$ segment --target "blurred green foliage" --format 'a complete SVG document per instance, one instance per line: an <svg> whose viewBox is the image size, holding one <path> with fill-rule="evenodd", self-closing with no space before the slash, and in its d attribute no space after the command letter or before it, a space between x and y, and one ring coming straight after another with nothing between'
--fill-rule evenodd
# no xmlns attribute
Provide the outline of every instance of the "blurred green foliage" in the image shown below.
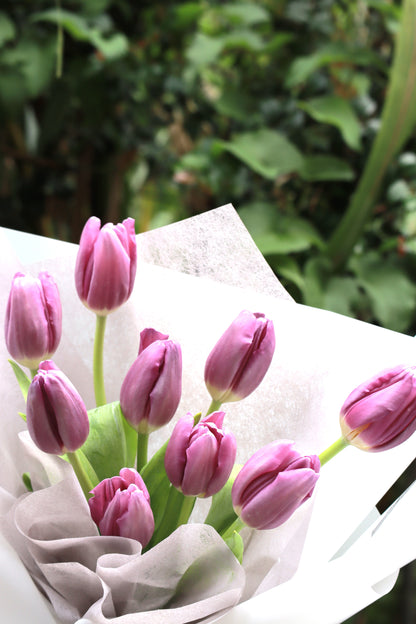
<svg viewBox="0 0 416 624"><path fill-rule="evenodd" d="M416 74L416 0L260 0L132 2L128 0L3 0L0 9L0 224L77 242L83 223L92 214L113 223L129 215L135 217L138 231L149 229L232 202L274 271L297 301L335 311L403 332L416 333L416 143L413 135ZM356 622L394 621L386 615L399 600L394 593L387 598L389 606L356 617ZM402 52L396 55L399 40Z"/></svg>
<svg viewBox="0 0 416 624"><path fill-rule="evenodd" d="M416 271L416 145L412 136L414 116L397 102L413 102L413 46L415 26L411 19L401 21L402 3L385 0L337 1L289 0L179 2L175 1L134 3L127 0L3 0L0 12L0 223L76 241L85 220L91 213L111 222L131 214L140 232L232 201L274 271L297 301L346 314L402 332L416 332ZM406 47L410 54L392 71L397 36L404 38L402 24L407 24ZM397 93L390 120L381 119L387 93ZM398 145L370 152L380 134L388 142L396 136ZM343 219L354 197L357 207L342 230ZM408 83L391 87L394 75L407 76Z"/></svg>

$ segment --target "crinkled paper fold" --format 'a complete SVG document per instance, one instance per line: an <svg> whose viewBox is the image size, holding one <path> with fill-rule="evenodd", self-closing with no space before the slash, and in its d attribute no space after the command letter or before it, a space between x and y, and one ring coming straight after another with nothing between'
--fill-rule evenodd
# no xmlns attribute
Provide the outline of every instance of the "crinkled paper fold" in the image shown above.
<svg viewBox="0 0 416 624"><path fill-rule="evenodd" d="M6 543L0 548L0 612L19 624L62 622L135 624L141 622L178 624L222 618L223 624L266 623L337 624L390 589L397 575L397 569L416 557L416 537L407 515L416 511L415 489L411 487L381 521L373 507L416 455L415 435L400 447L375 455L348 448L323 468L313 501L305 505L281 528L261 533L245 531L246 551L241 567L212 529L201 524L207 509L205 500L198 505L191 525L182 528L155 548L142 555L138 543L126 538L99 537L68 465L60 459L47 457L33 446L17 413L25 409L2 343L0 367L4 425L1 431L0 502L3 532L14 550ZM301 452L319 453L339 436L338 411L345 397L360 382L385 367L415 362L415 339L338 315L295 304L272 274L231 206L227 206L138 237L140 260L135 288L127 305L108 317L104 362L108 401L117 400L121 382L137 352L139 331L149 325L180 341L183 350L184 391L177 415L206 410L210 401L202 379L205 359L218 337L242 309L261 311L274 320L277 353L262 385L246 400L225 406L227 424L237 436L239 463L263 445L277 438L293 439ZM77 299L73 281L76 246L0 229L1 278L0 303L3 316L13 272L23 268L35 273L47 268L58 282L63 306L63 339L54 359L75 384L89 407L93 407L92 374L92 344L95 318ZM173 424L151 436L151 450L155 450L168 436ZM37 492L27 495L21 480L22 472L30 472ZM33 576L37 591L15 553ZM54 615L42 595L54 606Z"/></svg>

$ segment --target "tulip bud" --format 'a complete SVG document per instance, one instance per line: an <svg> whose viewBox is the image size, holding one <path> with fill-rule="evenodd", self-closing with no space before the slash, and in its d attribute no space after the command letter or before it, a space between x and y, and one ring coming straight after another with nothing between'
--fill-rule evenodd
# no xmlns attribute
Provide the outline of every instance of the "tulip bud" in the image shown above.
<svg viewBox="0 0 416 624"><path fill-rule="evenodd" d="M142 350L130 368L122 384L120 395L120 405L125 418L138 433L147 434L161 427L169 422L175 413L181 397L182 375L182 358L180 346L175 340L156 340Z"/></svg>
<svg viewBox="0 0 416 624"><path fill-rule="evenodd" d="M397 367L383 371L360 385L348 396L341 409L340 418L341 431L345 439L352 445L363 450L375 452L386 450L395 447L410 437L416 429L416 366L397 366Z"/></svg>
<svg viewBox="0 0 416 624"><path fill-rule="evenodd" d="M233 434L222 429L224 413L218 411L210 414L204 418L195 426L193 417L189 414L177 422L168 443L165 456L165 467L167 475L172 484L186 496L194 496L209 497L220 491L229 477L235 461L236 453L236 442Z"/></svg>
<svg viewBox="0 0 416 624"><path fill-rule="evenodd" d="M258 450L244 465L235 480L232 489L232 500L235 511L247 526L257 529L271 529L280 526L292 515L297 508L311 496L319 476L320 465L319 458L315 455L303 456L293 449L293 442L283 440L273 442Z"/></svg>
<svg viewBox="0 0 416 624"><path fill-rule="evenodd" d="M96 486L91 492L94 496L88 500L92 518L99 528L101 535L109 535L126 537L138 540L144 548L147 545L154 531L154 519L150 504L150 497L144 481L136 470L128 468L122 468L119 476L105 479Z"/></svg>
<svg viewBox="0 0 416 624"><path fill-rule="evenodd" d="M169 336L158 331L152 328L144 328L140 333L140 337L139 354L152 343L158 340L168 340Z"/></svg>
<svg viewBox="0 0 416 624"><path fill-rule="evenodd" d="M60 455L67 452L74 452L83 445L89 435L89 422L86 408L78 392L66 376L50 361L40 362L39 371L33 379L29 387L27 399L27 423L29 432L36 445L44 452Z"/></svg>
<svg viewBox="0 0 416 624"><path fill-rule="evenodd" d="M271 363L275 346L275 335L272 321L265 318L264 314L242 311L225 332L216 344L207 359L205 367L205 382L208 390L214 400L220 403L236 401L244 398L256 389L264 377Z"/></svg>
<svg viewBox="0 0 416 624"><path fill-rule="evenodd" d="M91 217L84 227L80 241L75 270L75 283L77 292L82 302L90 309L101 316L105 316L119 307L126 302L132 291L136 274L137 260L136 237L135 238L134 220L130 218L124 220L122 224L115 225L111 223L105 224L100 230L101 222L97 217Z"/></svg>
<svg viewBox="0 0 416 624"><path fill-rule="evenodd" d="M61 304L58 289L52 277L46 272L41 272L37 278L19 272L14 275L6 309L5 322L5 337L7 348L11 356L21 365L31 369L37 369L40 361L51 357L59 345L62 329L62 315Z"/></svg>

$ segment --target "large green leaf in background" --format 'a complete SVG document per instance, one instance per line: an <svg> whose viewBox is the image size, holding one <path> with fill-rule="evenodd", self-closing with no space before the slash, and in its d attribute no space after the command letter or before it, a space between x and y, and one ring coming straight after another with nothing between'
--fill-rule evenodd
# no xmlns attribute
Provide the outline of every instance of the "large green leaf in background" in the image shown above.
<svg viewBox="0 0 416 624"><path fill-rule="evenodd" d="M341 133L344 140L349 147L355 150L361 149L361 130L360 123L349 101L338 96L332 95L328 95L297 103L298 106L304 110L312 117L319 122L326 123L336 126Z"/></svg>
<svg viewBox="0 0 416 624"><path fill-rule="evenodd" d="M14 39L16 34L16 30L14 24L10 19L4 12L0 12L0 47L9 41Z"/></svg>
<svg viewBox="0 0 416 624"><path fill-rule="evenodd" d="M369 50L361 49L357 47L352 47L343 42L335 42L324 45L313 54L295 59L291 65L288 72L285 83L287 88L293 88L300 85L308 79L315 71L324 66L336 63L345 63L349 65L354 64L360 66L365 66L367 65L376 66L385 71L386 69L385 65L377 54Z"/></svg>
<svg viewBox="0 0 416 624"><path fill-rule="evenodd" d="M305 180L349 180L355 176L348 164L341 160L328 155L311 155L303 156L296 146L282 134L274 130L266 128L261 128L254 131L234 135L230 141L216 141L213 148L214 152L227 151L238 158L254 171L266 178L272 180L287 174L296 173Z"/></svg>
<svg viewBox="0 0 416 624"><path fill-rule="evenodd" d="M416 308L416 286L406 275L398 262L391 259L385 259L382 263L377 253L373 252L360 257L355 257L351 259L350 265L357 277L357 282L366 292L371 301L375 316L380 321L382 325L396 331L405 331L413 320Z"/></svg>
<svg viewBox="0 0 416 624"><path fill-rule="evenodd" d="M96 48L109 60L116 59L127 53L128 49L128 41L125 35L120 33L112 33L108 35L98 28L95 24L72 12L60 9L51 9L33 15L33 21L41 21L50 22L62 26L74 39L87 42Z"/></svg>

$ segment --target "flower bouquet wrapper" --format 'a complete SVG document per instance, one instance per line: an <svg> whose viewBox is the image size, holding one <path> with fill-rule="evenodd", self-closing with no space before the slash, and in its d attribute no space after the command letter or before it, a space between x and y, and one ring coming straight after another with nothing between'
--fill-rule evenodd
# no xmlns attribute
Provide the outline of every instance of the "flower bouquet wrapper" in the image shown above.
<svg viewBox="0 0 416 624"><path fill-rule="evenodd" d="M60 458L48 456L34 446L18 413L26 409L2 342L0 367L3 404L0 469L0 509L3 540L0 550L0 612L17 622L104 623L178 623L220 620L224 624L264 622L336 624L370 603L393 586L399 568L416 557L416 538L409 519L416 510L415 488L410 488L381 519L373 507L416 456L415 435L397 448L381 453L363 453L351 446L323 467L314 495L280 528L260 532L244 530L245 552L242 566L211 526L202 524L209 507L207 501L197 501L191 521L144 554L139 543L128 538L100 536L70 466ZM225 405L227 425L237 437L237 463L243 463L254 451L278 438L294 440L301 453L320 453L339 436L338 412L345 398L356 385L385 367L415 362L415 339L335 314L296 304L278 282L247 233L231 205L137 237L139 260L135 286L129 302L107 318L104 365L108 401L118 401L121 383L137 353L139 332L145 327L154 327L180 342L183 354L183 395L173 423L150 435L150 452L157 450L170 434L177 416L208 409L210 399L203 382L205 359L220 335L242 309L264 312L273 321L276 333L276 351L271 367L257 391L242 401ZM67 374L90 409L95 405L92 387L92 347L94 319L77 298L73 279L77 246L0 229L0 305L3 318L10 284L14 272L48 270L59 284L63 313L63 337L53 360ZM27 494L21 474L30 472L34 493Z"/></svg>

